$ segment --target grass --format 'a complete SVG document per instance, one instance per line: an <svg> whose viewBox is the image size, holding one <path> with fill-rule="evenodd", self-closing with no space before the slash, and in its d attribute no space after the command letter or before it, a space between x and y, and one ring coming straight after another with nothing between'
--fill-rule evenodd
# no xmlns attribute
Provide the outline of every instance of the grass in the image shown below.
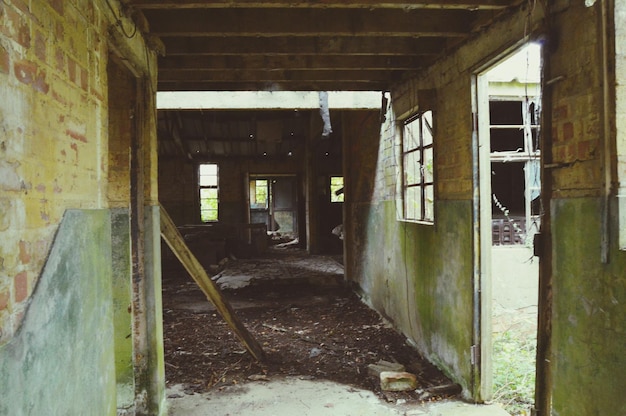
<svg viewBox="0 0 626 416"><path fill-rule="evenodd" d="M534 401L535 373L536 334L523 333L512 328L505 331L493 334L493 372L494 394L493 401L502 404L505 410L514 416L530 416Z"/></svg>

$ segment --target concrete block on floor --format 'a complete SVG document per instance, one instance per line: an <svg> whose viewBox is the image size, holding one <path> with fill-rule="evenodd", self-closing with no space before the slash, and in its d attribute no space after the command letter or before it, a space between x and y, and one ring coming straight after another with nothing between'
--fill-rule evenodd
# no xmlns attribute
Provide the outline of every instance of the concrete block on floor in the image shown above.
<svg viewBox="0 0 626 416"><path fill-rule="evenodd" d="M380 377L380 374L385 371L389 371L402 372L406 371L405 366L399 363L384 361L386 360L379 360L377 363L368 365L368 374L374 377Z"/></svg>
<svg viewBox="0 0 626 416"><path fill-rule="evenodd" d="M416 375L406 372L384 371L380 373L380 383L382 391L405 391L414 390L417 388L417 384Z"/></svg>

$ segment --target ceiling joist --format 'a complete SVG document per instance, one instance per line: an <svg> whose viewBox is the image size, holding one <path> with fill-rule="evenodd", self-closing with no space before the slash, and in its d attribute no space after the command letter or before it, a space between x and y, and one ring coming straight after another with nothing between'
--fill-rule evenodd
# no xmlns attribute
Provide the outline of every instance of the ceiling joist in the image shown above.
<svg viewBox="0 0 626 416"><path fill-rule="evenodd" d="M150 23L152 33L161 37L187 36L218 37L258 36L267 37L290 36L294 37L307 36L376 36L399 37L463 37L470 31L472 22L489 12L474 12L463 10L438 10L430 9L405 11L396 9L370 10L352 9L181 9L176 12L177 19L172 19L170 10L148 10L144 12Z"/></svg>
<svg viewBox="0 0 626 416"><path fill-rule="evenodd" d="M335 0L122 0L137 12L150 34L159 38L165 47L165 56L159 58L158 89L162 91L201 90L299 90L389 90L393 84L418 72L452 50L509 8L519 7L525 0L419 0L415 1Z"/></svg>

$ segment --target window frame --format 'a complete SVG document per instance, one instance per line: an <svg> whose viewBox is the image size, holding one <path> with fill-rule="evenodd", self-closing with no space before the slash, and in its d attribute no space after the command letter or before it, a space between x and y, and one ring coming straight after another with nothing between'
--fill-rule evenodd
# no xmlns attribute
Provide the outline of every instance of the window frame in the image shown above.
<svg viewBox="0 0 626 416"><path fill-rule="evenodd" d="M401 182L400 186L401 200L400 221L429 225L434 225L435 221L436 182L435 175L435 152L434 148L435 136L435 130L433 124L433 110L426 110L416 113L403 120L400 132L400 171ZM409 129L415 128L417 122L417 137L412 137L413 146L407 148ZM408 158L420 164L415 171L408 171L407 164ZM408 205L417 202L419 212L414 215L409 212ZM417 188L419 201L410 197L408 190ZM415 179L408 184L410 173ZM431 165L431 173L427 173L429 161ZM428 132L428 139L424 133L426 128ZM433 200L428 202L429 198Z"/></svg>
<svg viewBox="0 0 626 416"><path fill-rule="evenodd" d="M250 204L249 208L254 211L266 211L270 209L269 202L270 204L270 188L269 179L265 178L257 177L250 177L249 180ZM257 197L259 194L258 189L263 187L265 190L264 195L265 199L262 204L258 202ZM261 187L259 187L259 182L264 182ZM254 191L253 188L252 183L254 183Z"/></svg>
<svg viewBox="0 0 626 416"><path fill-rule="evenodd" d="M211 223L220 221L219 220L219 166L217 163L205 162L198 164L197 170L198 190L197 196L198 212L201 223ZM210 199L215 199L217 203L215 209L209 211L215 211L215 218L210 218L205 220L203 216L203 211L207 211L202 209L202 194L204 189L216 189L216 197ZM215 166L215 175L202 175L201 171L203 166L208 166L206 165ZM202 176L212 177L210 176L215 176L215 184L203 184Z"/></svg>

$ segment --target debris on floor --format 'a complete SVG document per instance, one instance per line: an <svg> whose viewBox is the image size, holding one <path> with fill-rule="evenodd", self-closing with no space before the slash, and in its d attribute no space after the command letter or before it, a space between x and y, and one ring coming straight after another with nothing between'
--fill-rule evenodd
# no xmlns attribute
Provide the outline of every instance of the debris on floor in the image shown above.
<svg viewBox="0 0 626 416"><path fill-rule="evenodd" d="M268 362L261 364L248 354L199 289L195 288L184 274L164 276L163 293L166 381L168 386L183 385L186 392L196 393L225 391L253 380L260 384L273 377L294 377L307 380L327 380L358 388L369 390L387 402L413 403L438 400L457 395L461 391L430 391L434 387L453 384L436 367L428 362L374 311L367 307L356 295L341 284L315 284L328 278L324 270L336 273L337 262L330 257L318 256L313 265L310 256L298 250L289 249L270 258L231 261L225 266L229 276L236 276L238 267L247 273L251 271L248 262L253 262L257 276L287 274L289 279L253 280L253 284L237 289L223 289L225 295L246 327L263 348ZM416 380L409 391L382 391L379 376L372 375L371 365L384 367L386 371L397 362L396 369L410 372Z"/></svg>

